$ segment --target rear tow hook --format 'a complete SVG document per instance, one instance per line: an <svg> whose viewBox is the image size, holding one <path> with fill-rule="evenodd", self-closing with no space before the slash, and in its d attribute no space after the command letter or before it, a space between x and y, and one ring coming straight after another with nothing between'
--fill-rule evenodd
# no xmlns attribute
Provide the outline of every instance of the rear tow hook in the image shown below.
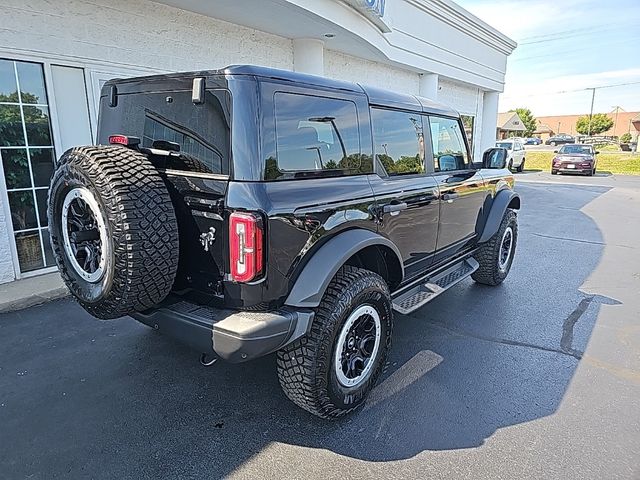
<svg viewBox="0 0 640 480"><path fill-rule="evenodd" d="M217 360L216 356L208 360L208 355L205 353L203 353L200 358L200 362L202 366L208 367L213 365Z"/></svg>

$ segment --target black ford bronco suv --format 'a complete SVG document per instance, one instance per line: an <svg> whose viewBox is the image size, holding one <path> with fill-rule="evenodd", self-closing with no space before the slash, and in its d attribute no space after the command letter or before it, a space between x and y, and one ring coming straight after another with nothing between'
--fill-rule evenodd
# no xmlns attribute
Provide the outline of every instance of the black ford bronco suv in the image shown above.
<svg viewBox="0 0 640 480"><path fill-rule="evenodd" d="M449 108L426 99L303 74L251 66L234 66L219 70L107 81L101 92L97 146L75 147L60 158L51 185L48 211L52 245L62 277L81 305L95 317L106 319L128 315L195 348L209 362L219 358L239 363L277 351L278 377L286 395L299 406L320 417L339 417L362 405L383 369L391 341L394 310L406 315L468 276L483 284L498 285L509 273L516 246L519 197L513 190L513 177L505 167L506 150L489 149L478 164L473 162L459 115Z"/></svg>

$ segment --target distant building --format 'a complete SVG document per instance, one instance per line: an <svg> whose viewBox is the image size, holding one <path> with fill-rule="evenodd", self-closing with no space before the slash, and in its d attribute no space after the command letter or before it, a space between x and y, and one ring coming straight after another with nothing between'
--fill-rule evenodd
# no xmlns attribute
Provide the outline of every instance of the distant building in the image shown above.
<svg viewBox="0 0 640 480"><path fill-rule="evenodd" d="M538 119L538 124L536 129L533 133L533 135L542 139L543 140L545 140L552 136L558 132L554 132L552 128L548 125L544 123L540 123Z"/></svg>
<svg viewBox="0 0 640 480"><path fill-rule="evenodd" d="M505 138L523 136L524 132L526 129L522 120L516 112L498 113L496 138L500 140Z"/></svg>
<svg viewBox="0 0 640 480"><path fill-rule="evenodd" d="M578 134L576 130L576 123L579 118L589 114L583 114L579 115L545 116L536 117L539 127L534 134L544 139L551 135L562 133L573 135ZM615 122L611 129L599 135L620 137L623 133L631 133L633 136L635 131L632 124L634 118L640 116L640 112L627 112L620 109L605 113ZM539 132L540 129L550 129L549 135L545 132Z"/></svg>

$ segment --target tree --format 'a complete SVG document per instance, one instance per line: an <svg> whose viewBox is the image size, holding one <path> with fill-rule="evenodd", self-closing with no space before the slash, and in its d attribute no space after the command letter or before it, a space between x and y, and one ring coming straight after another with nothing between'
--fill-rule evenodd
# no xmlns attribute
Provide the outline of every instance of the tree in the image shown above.
<svg viewBox="0 0 640 480"><path fill-rule="evenodd" d="M613 120L605 114L594 114L589 122L589 114L579 118L576 123L576 131L583 135L598 135L612 128L613 124Z"/></svg>
<svg viewBox="0 0 640 480"><path fill-rule="evenodd" d="M517 108L514 110L510 110L510 112L516 112L522 121L526 129L523 133L523 137L530 137L537 128L537 122L530 109L526 108Z"/></svg>
<svg viewBox="0 0 640 480"><path fill-rule="evenodd" d="M620 143L630 143L632 139L632 138L631 134L627 132L620 136Z"/></svg>

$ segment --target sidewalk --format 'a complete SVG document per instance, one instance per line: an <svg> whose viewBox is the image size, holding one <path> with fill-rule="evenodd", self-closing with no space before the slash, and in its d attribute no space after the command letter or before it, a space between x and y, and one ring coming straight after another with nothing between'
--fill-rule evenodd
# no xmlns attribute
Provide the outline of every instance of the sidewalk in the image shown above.
<svg viewBox="0 0 640 480"><path fill-rule="evenodd" d="M47 302L47 301L63 297L69 294L58 272L51 273L12 282L0 284L0 313L23 309L32 306Z"/></svg>

